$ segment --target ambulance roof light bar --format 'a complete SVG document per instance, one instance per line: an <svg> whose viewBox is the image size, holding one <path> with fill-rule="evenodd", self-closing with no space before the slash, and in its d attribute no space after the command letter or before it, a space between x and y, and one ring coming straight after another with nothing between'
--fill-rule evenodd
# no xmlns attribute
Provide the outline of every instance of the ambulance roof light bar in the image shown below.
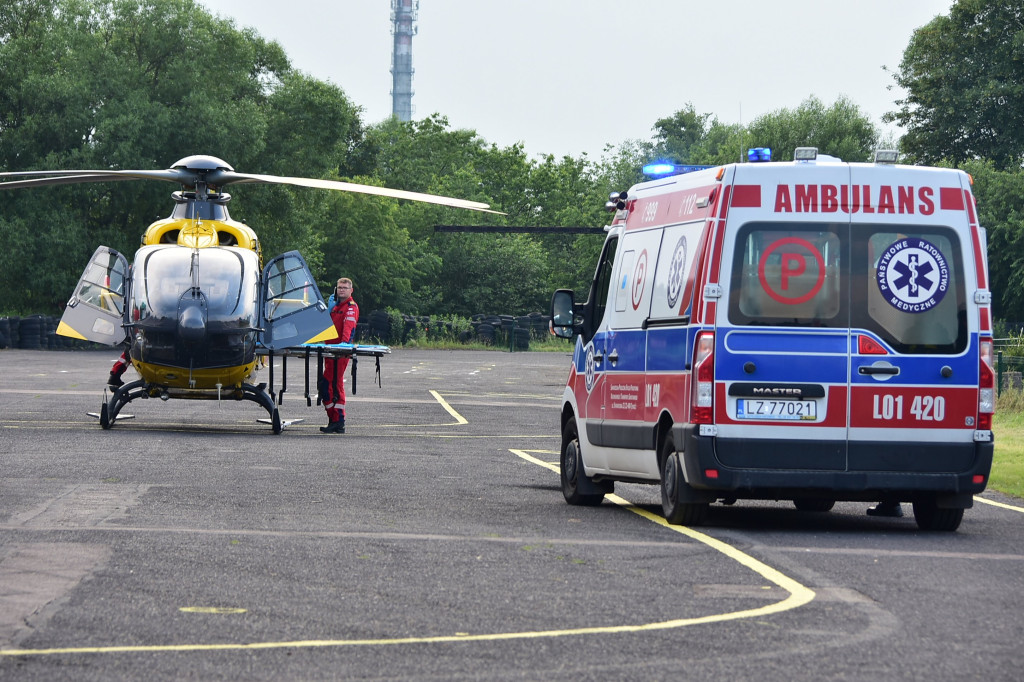
<svg viewBox="0 0 1024 682"><path fill-rule="evenodd" d="M886 150L880 149L875 151L874 158L874 164L886 164L891 165L897 163L899 154L897 150Z"/></svg>
<svg viewBox="0 0 1024 682"><path fill-rule="evenodd" d="M662 161L657 161L643 166L642 171L645 176L654 179L666 177L703 170L714 167L715 166L697 165L685 165Z"/></svg>
<svg viewBox="0 0 1024 682"><path fill-rule="evenodd" d="M748 161L752 163L759 162L770 162L772 159L772 149L768 147L760 147L756 148L752 148L748 149Z"/></svg>
<svg viewBox="0 0 1024 682"><path fill-rule="evenodd" d="M815 147L797 147L794 152L794 161L813 161L817 159L818 153L818 149Z"/></svg>

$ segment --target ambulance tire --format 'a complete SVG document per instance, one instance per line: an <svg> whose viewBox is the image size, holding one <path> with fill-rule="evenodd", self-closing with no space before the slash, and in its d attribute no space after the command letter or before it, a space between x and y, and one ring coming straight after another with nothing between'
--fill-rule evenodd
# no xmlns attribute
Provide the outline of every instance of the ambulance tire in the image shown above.
<svg viewBox="0 0 1024 682"><path fill-rule="evenodd" d="M563 430L562 443L560 459L560 477L563 496L568 504L579 506L600 506L606 492L612 492L612 488L607 484L596 484L586 476L580 452L580 447L575 420L570 420Z"/></svg>
<svg viewBox="0 0 1024 682"><path fill-rule="evenodd" d="M798 511L822 513L830 511L835 506L835 500L824 498L797 498L792 501Z"/></svg>
<svg viewBox="0 0 1024 682"><path fill-rule="evenodd" d="M706 517L709 505L707 502L696 502L684 501L691 487L685 481L679 455L676 451L671 434L665 437L661 450L661 493L664 518L672 525L702 525Z"/></svg>
<svg viewBox="0 0 1024 682"><path fill-rule="evenodd" d="M956 531L961 523L964 512L964 508L940 508L934 499L921 499L913 502L914 517L919 529L927 531Z"/></svg>

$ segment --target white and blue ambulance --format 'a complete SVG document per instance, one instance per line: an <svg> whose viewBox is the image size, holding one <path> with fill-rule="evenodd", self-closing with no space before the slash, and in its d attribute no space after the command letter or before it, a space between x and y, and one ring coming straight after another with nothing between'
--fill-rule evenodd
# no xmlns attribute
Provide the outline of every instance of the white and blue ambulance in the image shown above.
<svg viewBox="0 0 1024 682"><path fill-rule="evenodd" d="M744 163L695 170L638 184L608 202L614 213L586 303L576 304L572 290L558 290L552 300L552 332L577 341L561 411L561 475L564 497L571 504L598 505L617 481L660 484L665 517L672 523L701 524L711 502L744 499L792 500L799 510L829 511L837 500L911 502L917 523L922 529L954 530L988 480L993 454L992 419L995 395L985 233L979 225L969 176L958 170L897 165L894 152L878 152L873 163L847 163L800 147L793 162Z"/></svg>

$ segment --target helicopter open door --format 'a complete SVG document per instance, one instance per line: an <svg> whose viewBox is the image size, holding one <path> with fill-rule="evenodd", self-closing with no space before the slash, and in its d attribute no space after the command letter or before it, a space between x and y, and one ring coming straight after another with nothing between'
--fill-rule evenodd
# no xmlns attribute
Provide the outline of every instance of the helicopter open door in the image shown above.
<svg viewBox="0 0 1024 682"><path fill-rule="evenodd" d="M304 260L298 251L290 251L271 260L263 271L263 285L261 299L262 343L265 347L275 350L310 343L318 343L333 339L338 335L326 305Z"/></svg>
<svg viewBox="0 0 1024 682"><path fill-rule="evenodd" d="M127 259L120 253L112 248L101 246L93 254L67 305L57 329L57 334L113 346L121 343L128 337L124 325L124 309L127 292L129 267Z"/></svg>

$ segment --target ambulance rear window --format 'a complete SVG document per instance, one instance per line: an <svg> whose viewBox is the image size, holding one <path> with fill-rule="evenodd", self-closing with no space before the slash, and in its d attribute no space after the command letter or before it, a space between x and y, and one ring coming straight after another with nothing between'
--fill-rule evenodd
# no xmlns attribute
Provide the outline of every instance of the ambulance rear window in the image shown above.
<svg viewBox="0 0 1024 682"><path fill-rule="evenodd" d="M873 226L866 229L865 235L857 240L854 263L855 282L852 326L866 328L876 333L901 353L961 353L967 346L966 302L960 242L954 231L941 228L902 229L895 232L891 226Z"/></svg>
<svg viewBox="0 0 1024 682"><path fill-rule="evenodd" d="M730 321L744 325L809 326L845 326L845 318L841 318L844 283L841 273L842 238L835 227L826 225L795 225L774 223L748 225L741 230L736 243L737 250L732 275L730 306Z"/></svg>

